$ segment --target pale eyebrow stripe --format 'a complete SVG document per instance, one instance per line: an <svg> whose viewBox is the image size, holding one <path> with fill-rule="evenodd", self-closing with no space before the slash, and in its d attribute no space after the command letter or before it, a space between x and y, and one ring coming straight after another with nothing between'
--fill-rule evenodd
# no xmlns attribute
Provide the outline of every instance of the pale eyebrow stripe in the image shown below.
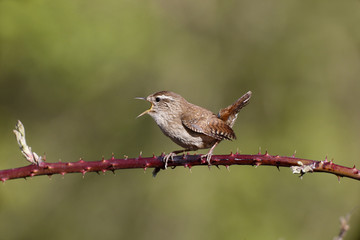
<svg viewBox="0 0 360 240"><path fill-rule="evenodd" d="M169 96L161 95L157 96L164 99L174 100L175 99Z"/></svg>

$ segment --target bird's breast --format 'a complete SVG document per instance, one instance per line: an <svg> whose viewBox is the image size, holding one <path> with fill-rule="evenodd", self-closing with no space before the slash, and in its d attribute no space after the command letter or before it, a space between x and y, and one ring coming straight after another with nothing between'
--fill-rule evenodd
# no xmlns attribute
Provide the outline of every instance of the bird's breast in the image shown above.
<svg viewBox="0 0 360 240"><path fill-rule="evenodd" d="M180 118L173 117L169 116L158 117L154 117L155 121L160 128L164 134L174 141L174 142L182 147L194 150L200 149L209 148L216 142L216 139L201 133L197 133L185 127L182 123Z"/></svg>

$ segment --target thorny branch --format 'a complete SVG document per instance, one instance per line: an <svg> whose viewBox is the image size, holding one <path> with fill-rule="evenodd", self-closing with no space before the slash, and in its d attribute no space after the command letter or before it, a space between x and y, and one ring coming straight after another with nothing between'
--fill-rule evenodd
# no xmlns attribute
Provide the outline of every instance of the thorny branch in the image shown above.
<svg viewBox="0 0 360 240"><path fill-rule="evenodd" d="M34 176L59 174L64 175L68 173L80 173L84 175L88 172L98 172L114 171L119 169L142 168L145 170L148 168L155 168L154 175L161 169L166 168L163 161L164 155L148 157L142 157L141 154L136 158L129 158L117 159L113 156L109 159L103 159L99 161L85 161L81 159L76 162L63 162L49 163L45 162L45 157L41 158L28 147L25 140L25 130L21 122L19 121L14 131L21 150L26 159L33 164L23 167L4 170L0 170L0 181L4 182L11 179L25 178ZM211 164L217 167L224 166L228 169L232 165L270 166L281 167L290 167L294 174L300 174L301 178L305 173L322 172L334 174L339 178L344 177L360 180L360 170L355 167L351 168L335 164L327 159L320 161L298 158L294 156L289 157L283 156L274 156L267 153L263 154L260 153L251 155L238 153L225 155L213 155L211 159ZM183 166L190 169L194 166L202 165L203 166L208 166L207 162L199 155L191 155L187 154L180 156L175 156L168 164L169 167Z"/></svg>

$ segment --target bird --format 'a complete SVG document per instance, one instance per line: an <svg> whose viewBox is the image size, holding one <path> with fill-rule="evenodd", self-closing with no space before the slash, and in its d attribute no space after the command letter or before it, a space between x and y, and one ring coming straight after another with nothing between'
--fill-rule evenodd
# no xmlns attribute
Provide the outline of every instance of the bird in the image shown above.
<svg viewBox="0 0 360 240"><path fill-rule="evenodd" d="M137 116L137 118L147 114L151 116L164 134L184 149L174 151L164 156L165 168L166 170L170 158L172 161L174 156L180 153L191 151L195 151L199 149L210 149L207 154L201 156L206 159L209 165L214 148L223 140L235 140L236 136L232 128L237 118L239 111L248 104L252 94L250 90L232 104L227 107L222 109L216 114L204 108L191 103L178 94L170 91L160 91L145 97L138 97L135 99L147 100L151 105L151 107Z"/></svg>

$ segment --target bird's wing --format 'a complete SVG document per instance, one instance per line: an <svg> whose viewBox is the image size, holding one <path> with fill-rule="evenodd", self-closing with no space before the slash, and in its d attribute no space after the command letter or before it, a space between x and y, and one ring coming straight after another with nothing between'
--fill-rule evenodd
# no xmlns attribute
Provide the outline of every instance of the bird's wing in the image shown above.
<svg viewBox="0 0 360 240"><path fill-rule="evenodd" d="M181 117L182 124L187 128L197 133L201 133L214 138L218 140L222 140L226 139L229 140L236 139L235 133L233 131L225 122L220 119L216 117L216 115L211 113L209 114L201 114L191 111L186 111Z"/></svg>

